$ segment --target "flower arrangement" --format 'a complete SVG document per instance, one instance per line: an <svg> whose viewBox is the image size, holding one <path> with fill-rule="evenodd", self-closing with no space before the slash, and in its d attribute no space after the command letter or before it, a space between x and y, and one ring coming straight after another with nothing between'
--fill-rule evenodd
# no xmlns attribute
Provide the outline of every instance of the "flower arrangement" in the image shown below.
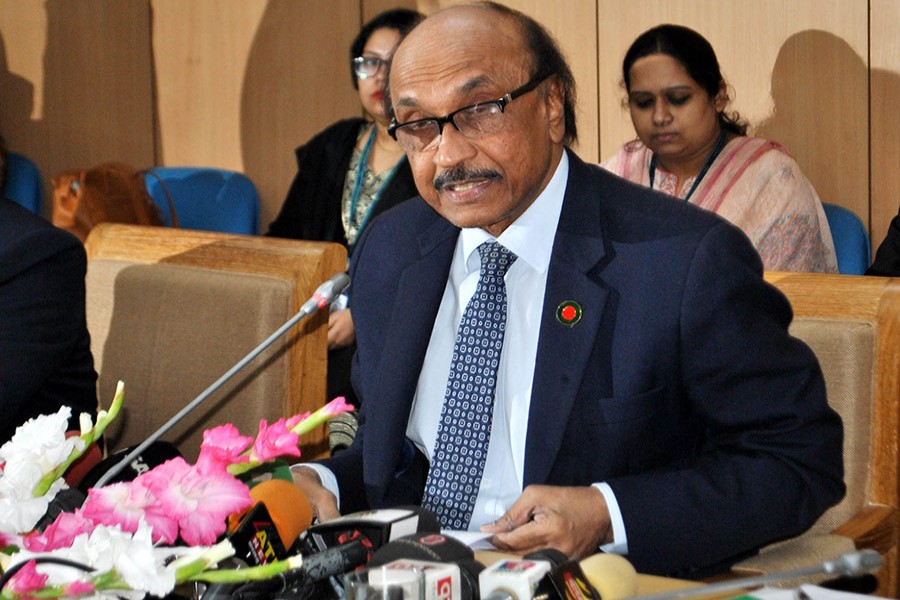
<svg viewBox="0 0 900 600"><path fill-rule="evenodd" d="M252 505L249 487L239 476L282 457L299 457L298 436L353 407L338 397L319 410L270 423L262 420L256 437L244 436L230 423L205 431L196 464L191 465L182 458L171 459L130 481L89 489L84 504L73 512L63 512L42 532L33 530L56 495L67 486L61 476L101 435L122 409L125 386L120 382L109 410L98 413L95 424L87 413L80 416L80 436L65 436L71 409L63 406L56 414L37 417L20 426L11 440L0 448L0 566L0 600L70 597L143 598L147 593L161 597L173 591L176 585L190 581L237 582L268 578L299 565L299 557L235 571L216 567L236 552L228 540L219 541L225 532L227 517Z"/></svg>

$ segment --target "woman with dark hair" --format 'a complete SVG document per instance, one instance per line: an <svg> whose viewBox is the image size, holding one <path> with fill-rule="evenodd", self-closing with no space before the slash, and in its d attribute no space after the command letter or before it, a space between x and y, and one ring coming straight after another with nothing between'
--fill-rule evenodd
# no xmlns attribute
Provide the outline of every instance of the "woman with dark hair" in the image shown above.
<svg viewBox="0 0 900 600"><path fill-rule="evenodd" d="M404 151L386 131L390 120L383 101L388 64L395 48L404 35L423 19L423 15L412 10L396 9L381 13L365 24L351 45L349 59L351 82L358 92L365 117L345 119L330 126L295 150L298 171L278 216L270 225L267 235L295 239L343 243L351 254L356 240L371 219L400 202L418 194ZM357 402L349 382L350 363L355 347L355 335L350 309L346 308L330 313L328 336L329 346L328 397L343 395L353 404Z"/></svg>
<svg viewBox="0 0 900 600"><path fill-rule="evenodd" d="M702 35L686 27L667 24L650 29L638 37L627 51L623 63L623 79L630 113L638 138L628 143L602 166L626 179L659 190L721 215L742 229L753 242L767 270L837 272L836 254L824 211L815 190L783 146L772 141L746 136L747 125L737 114L726 110L731 100L713 48Z"/></svg>

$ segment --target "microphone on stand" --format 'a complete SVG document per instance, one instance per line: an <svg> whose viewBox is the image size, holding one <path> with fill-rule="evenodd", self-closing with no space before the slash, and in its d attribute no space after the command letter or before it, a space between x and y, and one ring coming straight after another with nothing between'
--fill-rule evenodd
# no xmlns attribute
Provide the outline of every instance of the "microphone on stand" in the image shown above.
<svg viewBox="0 0 900 600"><path fill-rule="evenodd" d="M298 312L267 338L245 356L205 390L145 440L128 453L123 459L100 477L95 483L95 487L101 487L126 468L131 461L137 457L210 396L221 388L226 382L302 319L314 313L334 301L349 286L350 278L346 273L338 273L319 286L310 298L303 304Z"/></svg>
<svg viewBox="0 0 900 600"><path fill-rule="evenodd" d="M881 567L883 562L882 557L877 551L870 549L866 549L858 551L846 553L836 558L812 566L758 576L737 579L666 592L632 597L635 600L672 600L697 596L715 595L720 592L746 588L750 588L774 582L822 574L833 575L839 577L855 577L867 574Z"/></svg>

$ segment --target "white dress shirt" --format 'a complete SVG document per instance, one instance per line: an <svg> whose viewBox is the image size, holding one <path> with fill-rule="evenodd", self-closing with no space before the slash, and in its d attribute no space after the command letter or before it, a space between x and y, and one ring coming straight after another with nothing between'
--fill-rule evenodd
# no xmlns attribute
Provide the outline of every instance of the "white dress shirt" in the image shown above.
<svg viewBox="0 0 900 600"><path fill-rule="evenodd" d="M504 343L499 366L490 442L485 467L469 529L474 530L501 517L520 495L523 488L524 459L533 376L549 263L564 196L568 172L568 157L563 153L560 163L547 186L529 208L495 239L518 257L505 276L508 308ZM480 258L476 248L482 243L494 238L482 228L461 229L454 253L448 279L419 378L406 433L419 450L431 461L448 378L457 329L466 305L475 292L480 275ZM606 551L627 552L624 525L613 491L604 483L596 484L605 497L613 522L614 543L603 547ZM333 475L317 465L308 465L315 467L326 487L337 495L337 485Z"/></svg>

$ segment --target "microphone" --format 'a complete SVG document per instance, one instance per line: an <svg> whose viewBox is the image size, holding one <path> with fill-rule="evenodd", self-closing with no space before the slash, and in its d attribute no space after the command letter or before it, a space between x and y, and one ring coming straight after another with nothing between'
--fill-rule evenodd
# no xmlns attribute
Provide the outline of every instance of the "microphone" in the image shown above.
<svg viewBox="0 0 900 600"><path fill-rule="evenodd" d="M291 569L269 579L247 583L236 589L231 596L233 600L253 600L264 598L268 599L289 589L307 586L350 571L365 564L368 558L368 550L360 541L356 540L345 544L324 550L317 553L302 557L302 566Z"/></svg>
<svg viewBox="0 0 900 600"><path fill-rule="evenodd" d="M471 548L454 538L434 532L404 536L385 545L375 552L368 564L368 568L381 567L396 569L405 569L418 568L424 570L426 582L426 593L425 600L471 600L479 597L479 574L485 568L474 559L474 554Z"/></svg>
<svg viewBox="0 0 900 600"><path fill-rule="evenodd" d="M549 574L553 568L567 561L567 557L556 549L546 549L525 555L522 559L514 560L503 560L493 564L480 573L479 581L482 600L531 600L537 591L539 585L545 576Z"/></svg>
<svg viewBox="0 0 900 600"><path fill-rule="evenodd" d="M334 301L346 288L351 281L346 273L338 273L319 286L310 299L303 304L298 312L244 357L145 440L132 450L97 481L94 487L102 487L125 468L129 462L139 455L226 383L231 378L303 318L314 313L327 304Z"/></svg>
<svg viewBox="0 0 900 600"><path fill-rule="evenodd" d="M579 563L573 560L567 560L550 570L540 581L534 595L534 600L601 600L601 597L589 581Z"/></svg>
<svg viewBox="0 0 900 600"><path fill-rule="evenodd" d="M313 516L312 505L304 493L291 482L280 479L271 479L260 483L250 489L250 495L256 503L242 513L229 517L229 538L235 549L235 556L254 566L268 563L274 560L286 558L300 534L310 526Z"/></svg>
<svg viewBox="0 0 900 600"><path fill-rule="evenodd" d="M637 572L631 563L621 555L609 553L598 553L582 559L579 563L588 580L603 600L620 600L634 596L637 592Z"/></svg>
<svg viewBox="0 0 900 600"><path fill-rule="evenodd" d="M235 550L233 561L238 567L250 565L255 566L287 558L289 551L301 533L311 524L313 515L312 505L304 493L291 482L281 479L271 479L261 482L250 489L250 494L255 503L249 508L228 518L228 537ZM202 600L228 600L241 584L229 583L215 583L207 586L201 597Z"/></svg>
<svg viewBox="0 0 900 600"><path fill-rule="evenodd" d="M815 575L826 574L841 577L854 577L864 575L880 568L883 562L881 555L871 548L858 551L846 553L838 557L812 566L758 576L736 579L690 588L649 595L635 596L633 600L670 600L689 597L713 595L723 591L755 587L773 582Z"/></svg>
<svg viewBox="0 0 900 600"><path fill-rule="evenodd" d="M414 559L397 559L379 567L369 567L376 572L390 572L394 570L418 570L423 572L425 579L425 595L423 600L475 600L479 598L478 591L478 574L485 567L473 559L466 561L459 561L452 563L429 561Z"/></svg>
<svg viewBox="0 0 900 600"><path fill-rule="evenodd" d="M317 548L324 549L358 539L372 552L401 537L418 533L440 533L440 525L433 513L419 506L405 506L403 507L356 512L310 527L308 533Z"/></svg>

